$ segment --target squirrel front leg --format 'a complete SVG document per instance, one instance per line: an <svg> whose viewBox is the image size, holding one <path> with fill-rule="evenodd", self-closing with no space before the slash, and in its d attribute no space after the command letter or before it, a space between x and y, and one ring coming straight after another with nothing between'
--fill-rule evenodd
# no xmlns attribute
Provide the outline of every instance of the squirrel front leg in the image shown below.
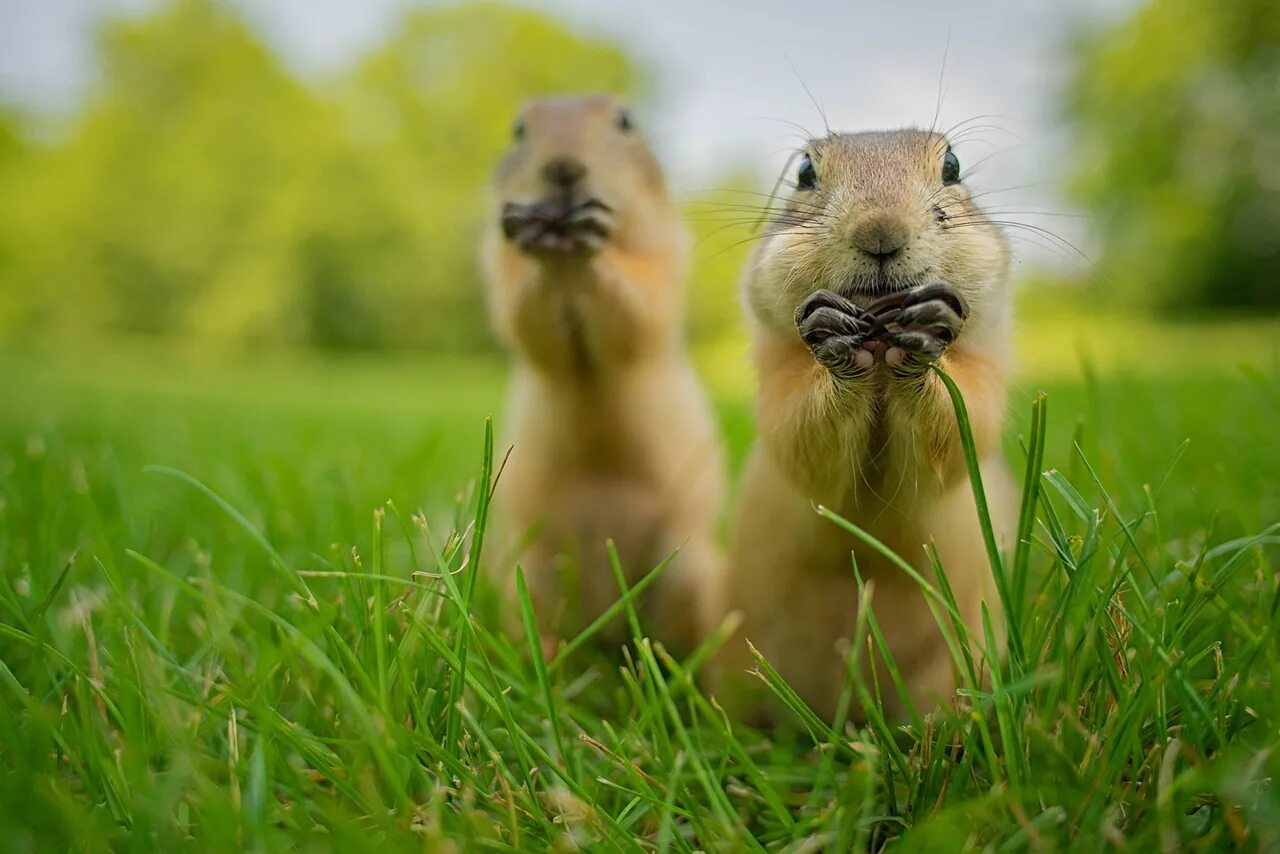
<svg viewBox="0 0 1280 854"><path fill-rule="evenodd" d="M525 284L496 306L497 324L518 349L543 371L557 375L591 373L629 363L650 354L670 348L677 327L678 305L671 305L678 271L659 261L633 257L608 247L591 259L573 259L532 268Z"/></svg>
<svg viewBox="0 0 1280 854"><path fill-rule="evenodd" d="M584 283L579 304L583 314L587 349L601 362L627 362L668 351L676 342L679 330L681 269L668 257L650 257L607 246L593 264L593 276Z"/></svg>
<svg viewBox="0 0 1280 854"><path fill-rule="evenodd" d="M872 322L857 305L833 292L821 290L811 295L796 311L797 336L766 329L756 339L756 357L760 375L758 414L761 439L780 468L813 498L826 500L851 484L868 443L874 400L870 367L873 357L862 345Z"/></svg>

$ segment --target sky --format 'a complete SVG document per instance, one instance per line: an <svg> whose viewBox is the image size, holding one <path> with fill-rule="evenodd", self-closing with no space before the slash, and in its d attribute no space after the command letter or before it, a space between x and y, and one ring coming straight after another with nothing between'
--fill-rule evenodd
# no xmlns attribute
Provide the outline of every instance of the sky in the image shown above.
<svg viewBox="0 0 1280 854"><path fill-rule="evenodd" d="M677 188L686 193L713 189L728 169L744 168L763 176L780 171L800 138L792 123L814 132L932 124L945 128L969 119L982 126L956 146L963 165L981 165L965 178L997 210L1053 232L1089 253L1089 227L1065 199L1060 186L1070 167L1070 137L1061 120L1059 95L1069 68L1069 42L1078 29L1122 15L1135 0L922 0L892 3L863 0L744 0L740 2L698 2L694 0L522 0L521 4L546 11L580 31L613 39L656 74L656 93L640 115ZM108 14L138 14L155 0L0 0L0 100L52 111L72 109L94 80L93 22ZM301 76L337 72L390 34L411 0L230 0ZM1020 258L1028 264L1080 265L1075 251L1044 238L1014 241Z"/></svg>

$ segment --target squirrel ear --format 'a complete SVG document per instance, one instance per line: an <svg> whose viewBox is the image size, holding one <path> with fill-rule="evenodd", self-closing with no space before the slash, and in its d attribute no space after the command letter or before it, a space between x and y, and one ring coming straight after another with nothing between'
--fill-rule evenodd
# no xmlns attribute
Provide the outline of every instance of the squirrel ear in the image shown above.
<svg viewBox="0 0 1280 854"><path fill-rule="evenodd" d="M630 112L625 107L618 111L616 119L616 124L619 130L626 132L634 129L634 124Z"/></svg>

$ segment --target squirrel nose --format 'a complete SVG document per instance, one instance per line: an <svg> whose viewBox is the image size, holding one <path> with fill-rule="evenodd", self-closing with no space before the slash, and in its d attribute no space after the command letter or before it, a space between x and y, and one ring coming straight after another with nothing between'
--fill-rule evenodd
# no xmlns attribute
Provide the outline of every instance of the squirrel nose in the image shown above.
<svg viewBox="0 0 1280 854"><path fill-rule="evenodd" d="M867 217L856 224L851 233L850 239L853 246L880 261L886 260L893 256L910 241L910 233L906 224L898 218L890 215L881 214Z"/></svg>
<svg viewBox="0 0 1280 854"><path fill-rule="evenodd" d="M566 156L561 156L552 159L545 164L542 171L544 178L553 185L564 188L568 188L580 181L587 172L585 165L575 158Z"/></svg>

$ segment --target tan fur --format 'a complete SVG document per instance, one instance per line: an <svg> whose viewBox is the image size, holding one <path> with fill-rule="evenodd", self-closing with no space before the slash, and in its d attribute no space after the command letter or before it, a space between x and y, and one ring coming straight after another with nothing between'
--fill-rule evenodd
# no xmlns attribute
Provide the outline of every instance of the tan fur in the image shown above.
<svg viewBox="0 0 1280 854"><path fill-rule="evenodd" d="M981 638L980 606L984 599L999 626L1000 615L952 409L945 387L931 372L900 377L879 361L866 375L840 380L818 363L798 334L794 317L799 304L818 288L837 290L865 307L881 290L943 280L965 298L971 310L962 331L939 361L965 394L992 514L1002 536L1008 536L1017 498L999 453L1009 355L1008 249L1000 231L984 219L962 185L943 186L939 172L947 141L932 133L906 131L833 136L812 142L810 152L820 180L816 191L797 190L752 257L745 278L745 298L753 328L759 383L759 440L745 467L723 598L743 615L741 637L728 642L718 663L718 695L743 713L766 706L763 684L742 674L752 665L744 638L752 642L816 711L830 718L846 677L840 650L858 642L867 661L866 639L852 637L859 600L850 554L872 589L872 609L915 702L926 709L955 689L947 648L917 584L879 555L816 514L814 504L826 505L883 541L932 581L934 577L923 547L935 541L966 624ZM880 269L850 241L868 228L897 230L910 236L903 253ZM882 667L877 673L890 715L903 712Z"/></svg>
<svg viewBox="0 0 1280 854"><path fill-rule="evenodd" d="M687 234L663 183L661 171L638 132L617 129L618 101L608 97L536 101L523 110L524 133L499 167L494 182L494 212L485 235L482 252L494 329L512 356L513 370L504 434L513 449L495 497L500 559L489 562L507 590L513 589L515 561L523 567L545 636L571 637L618 598L619 591L606 554L606 539L614 539L630 585L678 548L680 552L644 603L646 627L674 648L688 649L702 633L701 598L696 595L722 568L713 540L723 489L722 454L711 411L687 357L681 332ZM546 191L539 171L550 158L571 155L586 165L589 190L616 212L616 228L597 254L549 257L524 254L504 238L497 223L503 202L532 203Z"/></svg>

